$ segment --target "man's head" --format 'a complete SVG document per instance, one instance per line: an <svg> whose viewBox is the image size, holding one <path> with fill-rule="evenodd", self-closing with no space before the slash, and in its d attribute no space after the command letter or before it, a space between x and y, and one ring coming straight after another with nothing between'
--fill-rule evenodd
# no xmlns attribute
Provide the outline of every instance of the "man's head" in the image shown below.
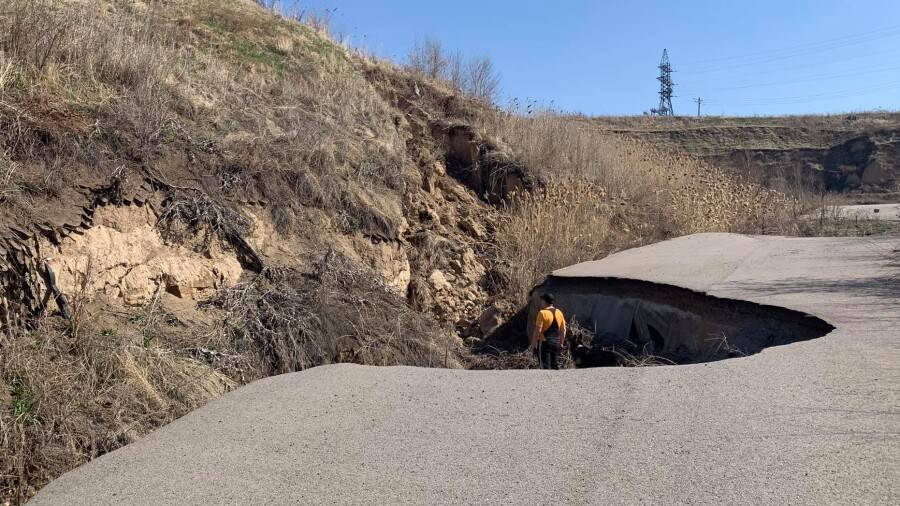
<svg viewBox="0 0 900 506"><path fill-rule="evenodd" d="M552 306L554 303L554 299L555 301L553 294L549 293L544 293L540 297L545 307Z"/></svg>

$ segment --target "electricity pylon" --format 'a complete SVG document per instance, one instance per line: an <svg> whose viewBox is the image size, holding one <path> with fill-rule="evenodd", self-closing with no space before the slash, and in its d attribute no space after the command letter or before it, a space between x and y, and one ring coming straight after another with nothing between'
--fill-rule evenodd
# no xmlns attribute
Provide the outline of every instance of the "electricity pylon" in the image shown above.
<svg viewBox="0 0 900 506"><path fill-rule="evenodd" d="M657 79L660 83L660 89L659 93L660 99L659 106L655 109L650 110L653 114L663 116L674 116L674 112L672 102L674 84L671 77L672 69L666 49L664 49L659 66L660 74Z"/></svg>

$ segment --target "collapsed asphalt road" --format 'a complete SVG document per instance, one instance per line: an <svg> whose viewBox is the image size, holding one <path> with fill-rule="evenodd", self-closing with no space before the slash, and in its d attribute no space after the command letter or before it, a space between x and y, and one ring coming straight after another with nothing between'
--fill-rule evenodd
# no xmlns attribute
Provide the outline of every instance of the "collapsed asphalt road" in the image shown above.
<svg viewBox="0 0 900 506"><path fill-rule="evenodd" d="M753 356L703 364L644 368L606 368L564 371L474 371L350 366L329 366L258 381L223 397L139 441L60 477L41 491L31 504L95 505L100 504L509 503L698 504L898 504L900 498L900 294L892 260L900 246L898 239L808 239L701 234L617 254L604 260L557 271L556 276L614 276L675 285L720 296L785 307L819 316L837 328L825 337L766 349Z"/></svg>

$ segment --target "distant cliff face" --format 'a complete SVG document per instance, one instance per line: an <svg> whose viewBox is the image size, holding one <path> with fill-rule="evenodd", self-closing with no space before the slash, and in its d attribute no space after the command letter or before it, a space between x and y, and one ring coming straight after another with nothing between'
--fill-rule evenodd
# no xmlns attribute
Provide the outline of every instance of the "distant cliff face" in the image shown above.
<svg viewBox="0 0 900 506"><path fill-rule="evenodd" d="M723 168L735 171L779 188L803 188L809 190L871 195L896 193L900 182L900 114L867 114L847 117L719 118L689 119L633 118L630 123L613 117L596 120L599 124L624 134L703 158Z"/></svg>
<svg viewBox="0 0 900 506"><path fill-rule="evenodd" d="M882 131L866 133L850 132L846 134L858 134L845 140L835 135L834 143L820 146L757 148L750 146L734 148L728 152L705 155L719 166L748 174L776 187L790 187L800 184L804 188L818 191L875 194L896 192L900 170L900 131Z"/></svg>

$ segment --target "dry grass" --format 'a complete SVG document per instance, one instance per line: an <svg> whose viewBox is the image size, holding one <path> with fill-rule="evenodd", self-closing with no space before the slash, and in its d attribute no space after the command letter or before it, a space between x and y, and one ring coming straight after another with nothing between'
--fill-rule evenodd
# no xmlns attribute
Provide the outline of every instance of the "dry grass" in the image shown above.
<svg viewBox="0 0 900 506"><path fill-rule="evenodd" d="M615 355L620 366L627 367L649 367L665 365L674 365L676 363L664 357L656 356L645 351L637 353L632 353L622 348L615 347L611 347L607 350Z"/></svg>
<svg viewBox="0 0 900 506"><path fill-rule="evenodd" d="M496 258L509 294L521 301L531 288L552 270L581 261L599 258L615 250L697 232L783 233L792 229L802 207L798 201L778 192L735 178L691 157L659 150L638 141L625 139L551 112L524 116L499 111L483 120L482 127L496 134L508 143L519 161L537 171L547 183L544 189L534 193L517 195L509 202L496 239Z"/></svg>
<svg viewBox="0 0 900 506"><path fill-rule="evenodd" d="M104 300L73 299L80 315L77 325L52 318L43 319L0 338L0 499L16 503L31 496L40 486L64 472L134 440L239 385L269 375L300 370L327 363L350 362L379 365L405 365L459 367L460 346L449 329L441 328L431 317L411 310L400 296L386 287L377 274L363 269L339 255L328 254L307 273L288 268L268 268L249 281L220 292L205 311L178 316L167 311L159 289L145 307L137 309L116 308Z"/></svg>
<svg viewBox="0 0 900 506"><path fill-rule="evenodd" d="M524 301L531 290L551 271L583 260L586 255L599 255L608 250L611 244L629 243L632 239L630 231L616 220L622 217L617 214L616 204L610 201L605 190L598 185L581 181L568 184L553 184L531 193L517 192L506 204L492 249L494 257L499 260L498 270L505 277L499 284L513 300Z"/></svg>
<svg viewBox="0 0 900 506"><path fill-rule="evenodd" d="M157 346L158 342L166 343L168 334L178 329L167 324L149 329L142 324L145 312L132 313L125 326L118 322L117 327L85 323L76 336L66 327L49 320L38 321L35 327L0 341L0 402L4 407L0 416L0 497L15 504L32 495L38 487L65 471L134 440L153 428L173 420L233 387L235 381L183 352L172 351L172 346ZM156 339L146 340L149 331Z"/></svg>
<svg viewBox="0 0 900 506"><path fill-rule="evenodd" d="M151 175L174 185L196 185L197 174L217 174L221 184L204 184L201 190L226 196L256 197L276 202L284 230L291 230L303 205L323 209L347 230L390 236L396 233L401 195L414 168L404 154L405 145L393 127L394 113L354 67L349 54L313 28L240 2L171 1L164 5L107 1L89 4L43 0L13 0L0 8L0 154L0 167L8 177L3 194L7 211L31 212L31 200L60 197L67 187L86 178L105 178L121 167L152 167ZM372 193L395 194L391 199L372 199Z"/></svg>

